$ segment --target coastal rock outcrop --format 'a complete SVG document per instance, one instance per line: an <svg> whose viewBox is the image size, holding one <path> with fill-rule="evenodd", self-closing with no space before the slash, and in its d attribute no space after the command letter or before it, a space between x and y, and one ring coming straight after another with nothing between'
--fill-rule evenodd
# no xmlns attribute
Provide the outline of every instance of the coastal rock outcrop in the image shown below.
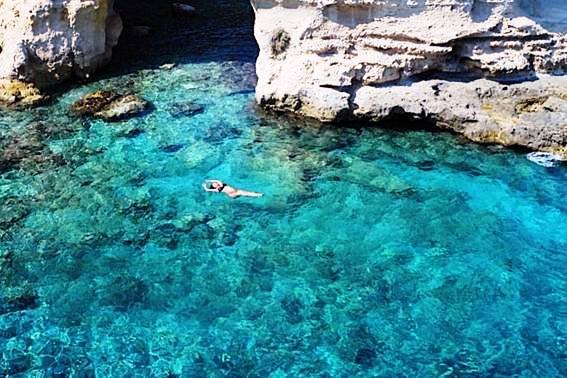
<svg viewBox="0 0 567 378"><path fill-rule="evenodd" d="M41 88L58 83L71 77L86 77L108 61L111 56L112 48L117 44L122 28L121 18L113 11L113 0L69 0L65 1L43 0L26 1L18 0L0 0L0 79L12 80L16 79L31 83Z"/></svg>
<svg viewBox="0 0 567 378"><path fill-rule="evenodd" d="M31 106L36 105L46 100L46 96L40 92L40 90L32 84L23 82L19 80L4 80L0 79L0 105L11 106Z"/></svg>
<svg viewBox="0 0 567 378"><path fill-rule="evenodd" d="M400 115L418 120L432 121L439 127L457 132L476 142L501 144L508 146L515 146L553 153L567 158L567 75L558 77L543 77L539 80L516 84L506 85L485 79L481 79L470 82L460 82L441 80L431 80L418 82L405 86L377 87L362 87L356 94L356 108L352 114L359 119L375 122Z"/></svg>
<svg viewBox="0 0 567 378"><path fill-rule="evenodd" d="M560 75L567 73L567 6L563 0L265 0L252 0L256 15L255 35L261 50L257 64L258 84L256 93L258 102L268 109L292 112L329 122L360 119L378 121L401 114L420 119L435 120L439 126L457 131L477 141L523 146L534 149L566 153L567 137L564 120L565 78ZM536 107L536 111L524 111L517 107L519 100L538 103L544 98L549 105Z"/></svg>

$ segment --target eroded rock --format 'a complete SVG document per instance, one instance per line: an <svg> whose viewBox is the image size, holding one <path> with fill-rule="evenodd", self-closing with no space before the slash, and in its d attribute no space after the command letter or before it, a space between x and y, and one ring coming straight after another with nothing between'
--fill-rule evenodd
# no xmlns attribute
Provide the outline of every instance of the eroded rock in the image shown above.
<svg viewBox="0 0 567 378"><path fill-rule="evenodd" d="M71 110L75 113L82 116L91 116L102 119L109 122L122 120L137 116L145 113L151 109L151 104L143 98L133 94L127 94L123 95L110 91L101 90L88 94L73 104Z"/></svg>
<svg viewBox="0 0 567 378"><path fill-rule="evenodd" d="M148 101L136 95L130 94L126 94L128 95L120 96L111 102L101 110L95 113L94 116L102 119L106 121L118 121L134 117L145 113L150 109L151 105Z"/></svg>
<svg viewBox="0 0 567 378"><path fill-rule="evenodd" d="M567 76L543 78L537 81L508 85L482 79L467 83L443 81L425 81L406 86L398 86L374 88L366 87L360 89L353 100L356 108L352 114L357 118L375 122L385 120L395 115L402 115L417 119L434 121L440 127L457 132L476 142L485 143L496 143L508 146L518 146L534 150L549 152L567 157L567 114L565 110L567 94Z"/></svg>
<svg viewBox="0 0 567 378"><path fill-rule="evenodd" d="M93 115L99 112L107 106L119 96L118 94L112 91L100 90L86 95L79 100L74 103L71 108L73 112L79 115L85 116L86 115Z"/></svg>
<svg viewBox="0 0 567 378"><path fill-rule="evenodd" d="M13 106L32 106L37 105L45 101L47 97L35 86L33 84L24 82L19 80L0 80L0 105Z"/></svg>
<svg viewBox="0 0 567 378"><path fill-rule="evenodd" d="M341 91L363 85L397 84L401 81L429 72L441 72L464 76L491 77L520 77L535 73L562 73L567 67L567 7L563 12L563 22L548 22L550 17L555 17L537 9L536 5L546 0L463 0L431 1L357 0L347 1L283 0L265 1L255 0L256 18L255 34L261 50L257 65L259 83L257 92L259 100L270 103L270 99L282 100L286 96L298 97L302 91L324 87Z"/></svg>
<svg viewBox="0 0 567 378"><path fill-rule="evenodd" d="M256 90L257 101L269 110L291 112L326 122L366 120L380 121L397 114L414 119L433 121L439 126L459 132L476 141L520 146L543 151L564 152L566 147L564 127L564 92L558 93L557 88L566 86L563 74L567 71L567 8L560 8L556 0L450 0L444 1L344 0L253 0L256 16L255 35L261 50L257 63L258 84ZM518 84L508 86L497 82L514 82Z"/></svg>
<svg viewBox="0 0 567 378"><path fill-rule="evenodd" d="M87 77L97 69L109 61L113 47L117 44L122 28L121 18L113 11L113 0L70 0L66 1L40 0L29 1L13 0L0 1L0 78L21 79L33 83L40 88L58 83L71 77Z"/></svg>

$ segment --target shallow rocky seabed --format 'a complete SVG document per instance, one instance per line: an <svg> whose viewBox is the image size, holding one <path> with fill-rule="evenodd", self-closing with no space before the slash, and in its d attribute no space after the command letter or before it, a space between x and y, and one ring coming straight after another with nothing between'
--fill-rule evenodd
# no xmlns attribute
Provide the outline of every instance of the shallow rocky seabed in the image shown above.
<svg viewBox="0 0 567 378"><path fill-rule="evenodd" d="M501 376L546 377L567 376L567 168L545 168L528 161L523 154L506 149L478 146L446 133L372 128L336 128L265 114L255 108L253 56L227 53L217 34L208 42L221 44L218 50L185 52L184 59L172 70L147 67L111 74L97 81L70 89L50 105L29 111L0 112L0 144L28 148L29 154L0 176L0 376L21 377L269 377L374 377ZM76 118L68 111L72 103L91 90L108 89L135 92L153 103L155 109L146 116L115 123ZM235 186L265 192L264 198L231 200L222 195L206 193L200 187L203 178L220 178ZM204 105L204 112L187 116L175 112L188 102ZM35 139L32 149L21 140Z"/></svg>

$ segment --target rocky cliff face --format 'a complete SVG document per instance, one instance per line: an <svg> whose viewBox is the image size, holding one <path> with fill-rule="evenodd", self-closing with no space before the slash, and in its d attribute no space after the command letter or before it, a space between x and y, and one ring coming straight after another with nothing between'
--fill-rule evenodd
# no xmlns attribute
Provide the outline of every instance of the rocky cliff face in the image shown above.
<svg viewBox="0 0 567 378"><path fill-rule="evenodd" d="M529 84L522 84L509 91L496 81L522 81L546 74L560 75L567 71L567 3L560 0L252 0L257 15L255 32L261 51L257 66L258 77L257 100L267 108L289 111L328 121L347 119L366 119L377 121L398 114L437 121L441 125L469 135L467 125L475 125L475 140L484 140L479 135L491 135L486 141L498 141L551 151L563 151L567 141L567 114L557 111L551 117L558 120L551 137L536 145L513 135L494 137L494 130L501 130L506 123L509 133L518 133L513 126L522 122L523 115L518 112L496 114L487 110L495 103L510 101L512 92L516 101L529 101L534 96L545 100L553 96L560 102L567 100L566 80L560 77ZM547 133L546 121L537 127ZM536 111L549 112L548 108L542 107ZM475 81L480 78L495 80ZM492 130L484 133L483 128Z"/></svg>
<svg viewBox="0 0 567 378"><path fill-rule="evenodd" d="M107 62L111 56L112 48L117 44L122 28L120 17L113 11L113 0L0 0L0 81L19 79L43 87L57 83L74 76L85 77Z"/></svg>

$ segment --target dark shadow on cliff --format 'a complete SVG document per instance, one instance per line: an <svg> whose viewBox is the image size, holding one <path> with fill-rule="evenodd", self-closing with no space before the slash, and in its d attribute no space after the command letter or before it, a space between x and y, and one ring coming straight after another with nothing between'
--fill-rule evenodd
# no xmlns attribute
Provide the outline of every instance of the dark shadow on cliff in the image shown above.
<svg viewBox="0 0 567 378"><path fill-rule="evenodd" d="M98 76L110 76L134 72L144 69L154 69L164 64L177 63L176 64L233 61L254 63L259 50L254 38L254 12L248 0L194 0L188 3L197 10L193 15L176 14L173 10L172 3L183 1L165 0L117 0L115 6L124 21L124 30L118 46L114 49L112 62Z"/></svg>

